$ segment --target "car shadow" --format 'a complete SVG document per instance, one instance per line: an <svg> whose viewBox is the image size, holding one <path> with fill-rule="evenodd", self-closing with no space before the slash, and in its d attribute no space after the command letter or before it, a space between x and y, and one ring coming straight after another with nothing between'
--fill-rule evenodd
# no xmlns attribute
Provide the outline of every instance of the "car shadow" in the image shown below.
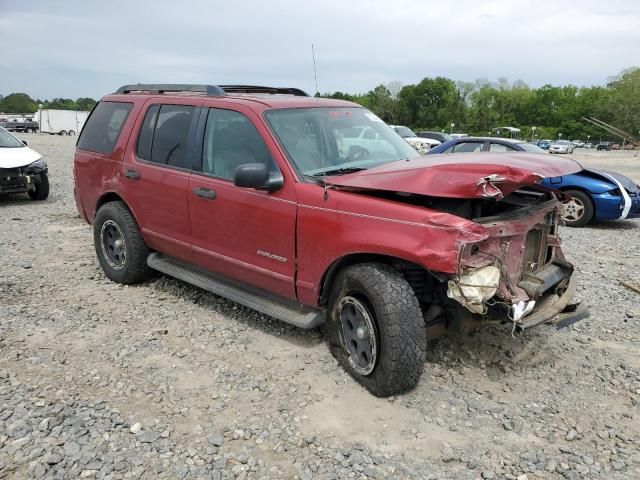
<svg viewBox="0 0 640 480"><path fill-rule="evenodd" d="M9 206L19 206L27 204L35 204L40 202L35 202L29 198L27 194L0 194L0 207Z"/></svg>
<svg viewBox="0 0 640 480"><path fill-rule="evenodd" d="M588 228L592 228L600 230L628 230L632 229L639 228L640 222L637 220L601 220L599 221L595 221L590 224Z"/></svg>

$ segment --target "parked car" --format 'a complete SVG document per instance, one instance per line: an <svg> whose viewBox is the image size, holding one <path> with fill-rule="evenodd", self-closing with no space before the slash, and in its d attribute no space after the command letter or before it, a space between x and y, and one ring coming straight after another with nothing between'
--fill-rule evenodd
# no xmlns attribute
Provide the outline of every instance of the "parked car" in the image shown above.
<svg viewBox="0 0 640 480"><path fill-rule="evenodd" d="M37 132L39 128L38 122L32 120L26 119L13 119L9 121L0 121L0 127L4 128L8 131L12 132L16 132L33 133Z"/></svg>
<svg viewBox="0 0 640 480"><path fill-rule="evenodd" d="M569 195L564 201L563 218L567 226L578 227L584 226L595 220L614 220L640 217L640 186L629 178L618 173L588 168L569 175L545 178L540 183L547 187L563 191ZM493 152L501 151L514 152L547 153L542 150L525 142L484 137L455 140L445 143L431 150L428 154L449 153L454 153L462 151Z"/></svg>
<svg viewBox="0 0 640 480"><path fill-rule="evenodd" d="M586 144L585 142L584 148L590 149L593 148L593 144L589 142L587 142Z"/></svg>
<svg viewBox="0 0 640 480"><path fill-rule="evenodd" d="M574 147L572 143L566 140L558 140L551 143L548 149L549 153L568 154L573 153Z"/></svg>
<svg viewBox="0 0 640 480"><path fill-rule="evenodd" d="M49 194L48 167L40 154L28 147L26 142L21 140L0 126L0 194L18 194L27 193L32 200L45 200Z"/></svg>
<svg viewBox="0 0 640 480"><path fill-rule="evenodd" d="M610 142L601 142L596 145L596 150L599 151L608 151L611 149L610 146Z"/></svg>
<svg viewBox="0 0 640 480"><path fill-rule="evenodd" d="M545 322L568 321L573 314L556 315L568 307L575 292L574 267L564 259L556 231L562 207L560 194L536 184L539 175L555 177L580 171L580 165L569 159L549 159L536 155L494 155L479 164L475 156L421 156L375 115L353 102L309 97L298 89L238 86L138 85L125 86L103 98L93 110L79 139L74 159L75 197L79 214L92 225L96 254L107 278L130 285L146 279L154 269L299 327L312 328L325 323L330 349L347 372L377 396L393 395L414 387L422 373L428 332L439 326L469 327L491 320L508 324L510 329L526 329ZM344 132L359 128L374 130L386 148L346 150L339 147Z"/></svg>
<svg viewBox="0 0 640 480"><path fill-rule="evenodd" d="M436 140L442 143L450 140L454 137L444 132L426 131L420 131L417 135L422 138L428 138Z"/></svg>
<svg viewBox="0 0 640 480"><path fill-rule="evenodd" d="M574 146L576 148L583 148L585 144L582 140L572 140L571 142Z"/></svg>
<svg viewBox="0 0 640 480"><path fill-rule="evenodd" d="M420 153L424 154L428 151L434 146L438 145L442 142L429 138L422 138L417 136L412 130L405 126L390 125L391 128L403 138Z"/></svg>
<svg viewBox="0 0 640 480"><path fill-rule="evenodd" d="M551 140L540 140L537 142L537 146L542 149L545 150L549 150L549 148L552 142Z"/></svg>

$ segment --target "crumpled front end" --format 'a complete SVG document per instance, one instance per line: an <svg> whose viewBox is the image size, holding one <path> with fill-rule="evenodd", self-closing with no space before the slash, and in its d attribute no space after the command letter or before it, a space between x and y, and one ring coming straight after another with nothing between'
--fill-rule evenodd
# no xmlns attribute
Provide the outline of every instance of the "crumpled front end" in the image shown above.
<svg viewBox="0 0 640 480"><path fill-rule="evenodd" d="M459 261L459 272L448 281L447 295L474 313L482 315L486 319L501 321L510 321L520 328L527 328L549 320L568 306L575 291L573 279L574 266L564 258L558 233L558 223L561 217L561 205L556 199L550 200L530 211L526 210L510 218L489 217L475 220L486 228L489 237L482 241L462 246Z"/></svg>

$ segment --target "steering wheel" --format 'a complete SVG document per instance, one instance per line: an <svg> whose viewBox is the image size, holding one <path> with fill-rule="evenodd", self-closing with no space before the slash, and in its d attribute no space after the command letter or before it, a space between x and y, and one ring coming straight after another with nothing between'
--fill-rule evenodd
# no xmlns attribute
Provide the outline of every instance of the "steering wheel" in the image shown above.
<svg viewBox="0 0 640 480"><path fill-rule="evenodd" d="M347 161L353 161L362 160L368 157L370 153L367 149L356 145L354 145L349 148L349 152L347 156Z"/></svg>

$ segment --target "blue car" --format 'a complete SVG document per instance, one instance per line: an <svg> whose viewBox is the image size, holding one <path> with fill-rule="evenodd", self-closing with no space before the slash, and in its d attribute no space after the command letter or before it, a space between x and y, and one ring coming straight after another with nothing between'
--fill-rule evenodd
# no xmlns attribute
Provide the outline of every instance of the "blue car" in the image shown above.
<svg viewBox="0 0 640 480"><path fill-rule="evenodd" d="M563 217L567 226L582 227L594 220L608 220L640 218L640 185L624 175L612 172L588 168L578 173L559 177L543 179L540 183L545 186L566 192L571 196L571 200L565 202L565 211ZM431 149L427 154L434 154L468 152L510 152L517 151L533 153L548 154L543 150L535 145L520 140L488 137L466 137L446 142Z"/></svg>
<svg viewBox="0 0 640 480"><path fill-rule="evenodd" d="M549 150L550 144L551 146L552 141L548 140L539 140L537 144L538 147L544 150Z"/></svg>

